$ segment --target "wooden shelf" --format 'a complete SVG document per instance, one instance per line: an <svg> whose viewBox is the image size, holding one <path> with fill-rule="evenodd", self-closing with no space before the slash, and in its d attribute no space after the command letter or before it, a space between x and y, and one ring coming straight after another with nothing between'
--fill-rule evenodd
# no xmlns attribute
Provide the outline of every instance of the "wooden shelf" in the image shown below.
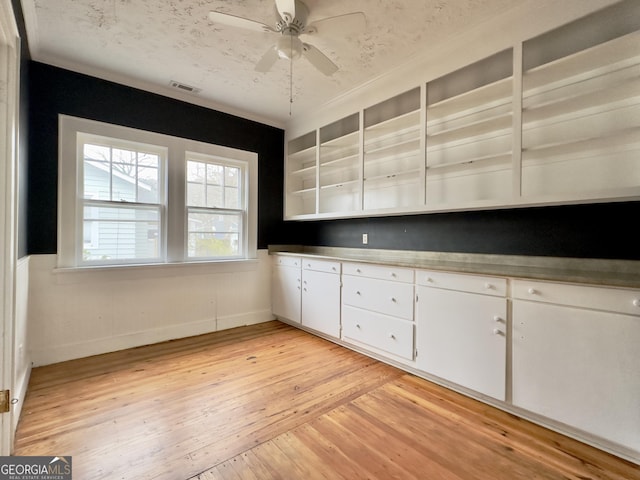
<svg viewBox="0 0 640 480"><path fill-rule="evenodd" d="M464 159L435 165L427 165L427 170L430 171L475 164L497 162L504 162L512 160L512 151L489 155Z"/></svg>
<svg viewBox="0 0 640 480"><path fill-rule="evenodd" d="M512 77L508 77L495 82L444 100L438 102L427 106L427 119L434 118L441 120L455 118L459 116L465 116L471 113L484 110L492 107L513 102L513 84Z"/></svg>
<svg viewBox="0 0 640 480"><path fill-rule="evenodd" d="M313 166L300 168L300 169L289 172L290 175L295 176L303 176L307 175L311 176L312 174L315 175L315 169L316 169L315 165Z"/></svg>
<svg viewBox="0 0 640 480"><path fill-rule="evenodd" d="M541 160L555 158L578 156L582 156L586 152L595 155L626 149L640 148L640 127L635 127L627 129L621 130L617 134L605 137L584 138L576 139L572 141L538 146L524 150L522 156L523 161Z"/></svg>
<svg viewBox="0 0 640 480"><path fill-rule="evenodd" d="M365 144L376 139L380 139L390 135L395 135L405 133L405 132L420 128L420 110L418 109L378 123L365 128Z"/></svg>
<svg viewBox="0 0 640 480"><path fill-rule="evenodd" d="M329 160L325 162L320 162L320 167L322 172L323 167L332 167L343 163L347 163L352 162L352 164L348 167L353 168L357 168L358 164L352 161L360 159L358 153L352 155L338 158L333 160Z"/></svg>
<svg viewBox="0 0 640 480"><path fill-rule="evenodd" d="M359 131L355 131L348 134L326 141L321 143L321 148L325 147L332 148L341 148L345 146L357 145L357 143L359 136Z"/></svg>
<svg viewBox="0 0 640 480"><path fill-rule="evenodd" d="M418 181L420 180L420 169L416 169L414 170L404 171L400 172L364 178L364 181L371 183L380 182L390 180L399 181L407 179Z"/></svg>
<svg viewBox="0 0 640 480"><path fill-rule="evenodd" d="M573 83L581 78L589 78L611 72L624 67L640 63L640 31L623 36L607 42L578 52L528 70L523 77L523 89L526 97L533 95L545 90L556 88L563 83Z"/></svg>
<svg viewBox="0 0 640 480"><path fill-rule="evenodd" d="M294 190L290 192L288 192L292 195L307 195L313 193L315 193L316 189L315 187L310 187L312 188L307 188L298 190Z"/></svg>
<svg viewBox="0 0 640 480"><path fill-rule="evenodd" d="M326 185L321 185L320 189L323 190L335 189L345 187L351 190L357 189L357 188L359 184L359 180L353 180L349 181L341 182L338 183Z"/></svg>
<svg viewBox="0 0 640 480"><path fill-rule="evenodd" d="M503 135L509 130L513 129L513 119L512 113L508 113L495 116L491 118L480 120L464 126L441 131L435 134L427 136L427 144L432 146L468 142L484 137L495 137Z"/></svg>
<svg viewBox="0 0 640 480"><path fill-rule="evenodd" d="M584 114L590 110L610 110L618 107L626 107L635 103L640 103L640 79L635 78L626 80L614 86L573 96L560 100L551 102L538 106L526 109L523 113L523 123L528 124L534 122L548 120L553 118L571 116L577 113Z"/></svg>

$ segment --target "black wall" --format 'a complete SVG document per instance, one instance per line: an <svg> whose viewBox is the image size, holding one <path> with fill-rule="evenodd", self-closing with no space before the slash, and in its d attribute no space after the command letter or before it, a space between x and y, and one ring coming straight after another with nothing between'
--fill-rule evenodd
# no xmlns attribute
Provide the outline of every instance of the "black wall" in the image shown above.
<svg viewBox="0 0 640 480"><path fill-rule="evenodd" d="M135 89L34 62L28 62L29 141L28 146L28 214L28 254L55 253L57 225L57 168L58 114L62 113L177 136L254 151L259 154L259 219L258 248L264 248L270 244L299 244L328 246L510 254L640 260L639 240L634 228L640 217L640 202L633 202L481 211L336 220L283 222L283 131L272 127ZM369 245L363 246L361 242L362 233L369 233Z"/></svg>
<svg viewBox="0 0 640 480"><path fill-rule="evenodd" d="M640 219L640 202L528 208L356 219L301 223L292 231L293 243L312 245L474 253L484 253L640 260L640 235L636 234L635 226ZM362 245L362 233L368 233L368 246Z"/></svg>
<svg viewBox="0 0 640 480"><path fill-rule="evenodd" d="M276 233L281 231L283 204L282 198L283 178L284 132L280 129L205 108L36 62L30 62L28 79L29 117L28 207L27 214L29 255L55 253L57 246L58 114L64 114L251 151L258 153L258 205L258 248L266 248Z"/></svg>

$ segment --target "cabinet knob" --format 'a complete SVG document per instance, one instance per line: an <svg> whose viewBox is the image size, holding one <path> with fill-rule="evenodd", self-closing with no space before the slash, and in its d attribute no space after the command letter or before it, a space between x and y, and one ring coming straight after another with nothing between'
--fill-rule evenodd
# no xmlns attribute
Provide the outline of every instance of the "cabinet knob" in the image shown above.
<svg viewBox="0 0 640 480"><path fill-rule="evenodd" d="M332 267L333 272L334 271L338 271L336 269L336 267Z"/></svg>
<svg viewBox="0 0 640 480"><path fill-rule="evenodd" d="M359 329L361 328L360 324L356 324L356 328Z"/></svg>
<svg viewBox="0 0 640 480"><path fill-rule="evenodd" d="M493 317L493 320L496 322L501 323L505 321L501 318L501 317L496 315L496 316Z"/></svg>
<svg viewBox="0 0 640 480"><path fill-rule="evenodd" d="M356 291L356 295L361 295L361 292L360 291Z"/></svg>
<svg viewBox="0 0 640 480"><path fill-rule="evenodd" d="M640 307L640 299L634 299L633 302L632 302L634 306L639 307Z"/></svg>
<svg viewBox="0 0 640 480"><path fill-rule="evenodd" d="M395 297L391 297L391 302L396 303L397 303L397 301Z"/></svg>
<svg viewBox="0 0 640 480"><path fill-rule="evenodd" d="M361 273L361 271L359 268L357 269L356 270L357 273Z"/></svg>
<svg viewBox="0 0 640 480"><path fill-rule="evenodd" d="M391 272L390 275L390 276L394 278L398 276L396 274L395 272Z"/></svg>
<svg viewBox="0 0 640 480"><path fill-rule="evenodd" d="M538 291L533 288L529 288L528 291L529 294L534 295L538 294Z"/></svg>
<svg viewBox="0 0 640 480"><path fill-rule="evenodd" d="M484 284L484 288L488 290L493 289L494 287L493 285L487 282Z"/></svg>
<svg viewBox="0 0 640 480"><path fill-rule="evenodd" d="M493 331L494 336L495 335L499 335L504 336L504 332L501 330L497 328L493 329Z"/></svg>
<svg viewBox="0 0 640 480"><path fill-rule="evenodd" d="M395 340L396 338L396 337L393 333L389 333L389 338Z"/></svg>
<svg viewBox="0 0 640 480"><path fill-rule="evenodd" d="M308 262L307 267L310 268L311 266L310 262L309 264Z"/></svg>

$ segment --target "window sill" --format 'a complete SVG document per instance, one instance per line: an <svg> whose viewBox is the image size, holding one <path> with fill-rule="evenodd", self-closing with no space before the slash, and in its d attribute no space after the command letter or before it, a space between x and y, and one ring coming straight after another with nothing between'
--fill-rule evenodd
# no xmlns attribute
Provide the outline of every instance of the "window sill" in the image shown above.
<svg viewBox="0 0 640 480"><path fill-rule="evenodd" d="M99 265L72 267L57 267L52 270L55 275L70 275L75 276L84 274L89 275L111 276L115 277L150 276L197 275L249 271L255 271L261 262L259 258L223 260L211 261L198 261L163 263L127 264L117 265Z"/></svg>

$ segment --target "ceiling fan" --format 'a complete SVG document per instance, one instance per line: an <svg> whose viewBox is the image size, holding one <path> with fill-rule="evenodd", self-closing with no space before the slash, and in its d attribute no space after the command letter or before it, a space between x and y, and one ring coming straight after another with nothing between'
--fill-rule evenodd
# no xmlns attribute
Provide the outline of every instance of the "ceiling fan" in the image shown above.
<svg viewBox="0 0 640 480"><path fill-rule="evenodd" d="M261 72L268 72L278 59L286 59L291 61L303 56L315 67L324 74L330 76L338 70L338 66L317 48L310 44L302 42L299 36L304 35L324 35L329 37L333 35L345 32L353 33L364 30L366 23L365 15L361 12L356 12L320 19L308 24L309 8L300 0L275 0L275 6L276 22L274 27L255 20L215 11L209 12L209 18L212 22L255 31L278 34L281 36L274 45L268 49L255 66L255 70Z"/></svg>

